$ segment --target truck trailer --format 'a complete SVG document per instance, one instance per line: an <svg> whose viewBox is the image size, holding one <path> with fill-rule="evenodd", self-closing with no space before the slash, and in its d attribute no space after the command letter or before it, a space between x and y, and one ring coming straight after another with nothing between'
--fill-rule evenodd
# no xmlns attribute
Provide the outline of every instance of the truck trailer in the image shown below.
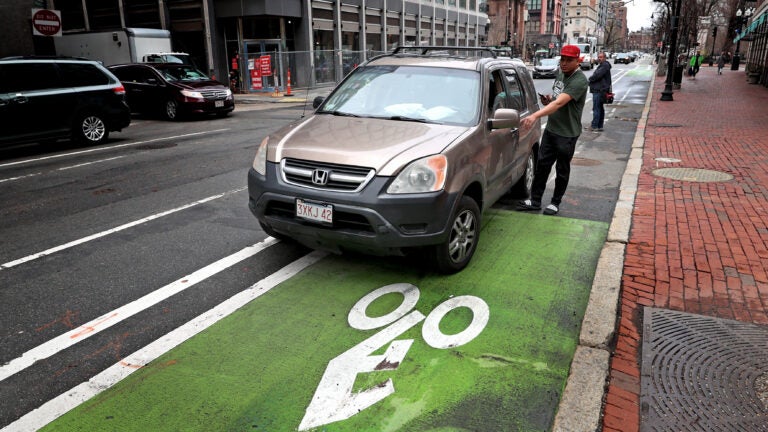
<svg viewBox="0 0 768 432"><path fill-rule="evenodd" d="M65 34L61 37L53 38L57 55L86 58L92 60L99 61L106 66L117 64L145 62L152 56L161 53L172 53L170 33L168 30L143 28L125 28L118 31L75 33ZM180 53L174 53L178 58L179 54L188 58L188 54Z"/></svg>

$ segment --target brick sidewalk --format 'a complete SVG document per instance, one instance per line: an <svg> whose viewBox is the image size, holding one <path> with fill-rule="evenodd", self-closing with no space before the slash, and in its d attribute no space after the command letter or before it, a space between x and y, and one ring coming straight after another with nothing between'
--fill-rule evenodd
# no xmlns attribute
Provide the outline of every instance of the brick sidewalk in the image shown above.
<svg viewBox="0 0 768 432"><path fill-rule="evenodd" d="M682 89L674 91L674 102L658 101L665 84L662 76L656 79L644 135L643 163L638 182L630 235L625 257L616 347L611 360L610 380L605 402L603 423L604 431L630 432L640 430L640 353L642 345L641 321L644 307L651 306L758 324L768 324L768 166L768 88L746 83L744 71L725 70L718 76L716 68L703 67L694 81L683 77ZM651 172L658 168L699 168L733 175L733 180L722 182L683 181L657 176ZM677 159L681 162L662 161L657 158Z"/></svg>

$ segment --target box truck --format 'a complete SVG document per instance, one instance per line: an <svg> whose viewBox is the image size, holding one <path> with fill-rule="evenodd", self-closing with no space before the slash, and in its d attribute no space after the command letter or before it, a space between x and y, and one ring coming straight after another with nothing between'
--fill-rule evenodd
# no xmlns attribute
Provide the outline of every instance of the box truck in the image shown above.
<svg viewBox="0 0 768 432"><path fill-rule="evenodd" d="M190 62L189 55L185 53L172 53L170 34L169 30L142 28L125 28L117 31L78 33L65 34L61 37L53 38L57 55L85 58L102 62L106 66L117 64L158 61L158 55L162 58L171 58L171 53L173 58L172 62Z"/></svg>

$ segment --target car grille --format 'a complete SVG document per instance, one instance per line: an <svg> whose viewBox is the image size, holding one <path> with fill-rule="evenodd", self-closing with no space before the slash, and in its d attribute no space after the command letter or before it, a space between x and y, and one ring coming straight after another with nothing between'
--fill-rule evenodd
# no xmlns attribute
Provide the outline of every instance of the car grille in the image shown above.
<svg viewBox="0 0 768 432"><path fill-rule="evenodd" d="M284 159L281 163L282 178L288 183L309 188L342 192L356 192L362 189L375 174L375 170L370 168L317 162L294 159Z"/></svg>
<svg viewBox="0 0 768 432"><path fill-rule="evenodd" d="M201 90L200 92L206 100L207 99L224 99L228 96L226 90L218 90L214 89L216 90Z"/></svg>

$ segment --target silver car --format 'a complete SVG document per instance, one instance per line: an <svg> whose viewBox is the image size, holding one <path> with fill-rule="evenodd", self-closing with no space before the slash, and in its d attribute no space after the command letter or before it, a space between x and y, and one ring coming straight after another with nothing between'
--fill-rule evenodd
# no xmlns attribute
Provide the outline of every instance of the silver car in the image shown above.
<svg viewBox="0 0 768 432"><path fill-rule="evenodd" d="M528 131L519 129L520 119L538 110L536 92L529 72L520 60L497 58L489 48L419 47L417 53L403 47L362 64L341 82L325 100L315 100L315 113L262 139L248 175L249 205L265 232L276 237L292 239L312 248L341 252L347 250L379 255L397 255L411 252L428 253L440 273L459 272L470 262L478 244L482 212L511 190L526 196L530 192L541 129L538 123Z"/></svg>

